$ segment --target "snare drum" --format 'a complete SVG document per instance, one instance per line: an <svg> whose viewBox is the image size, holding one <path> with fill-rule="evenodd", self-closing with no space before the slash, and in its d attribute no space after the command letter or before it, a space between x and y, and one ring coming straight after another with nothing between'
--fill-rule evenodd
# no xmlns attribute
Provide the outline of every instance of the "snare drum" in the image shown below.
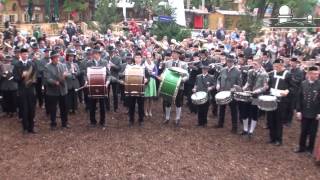
<svg viewBox="0 0 320 180"><path fill-rule="evenodd" d="M194 93L193 95L192 93L191 99L193 104L198 105L205 104L208 100L208 93L207 93L203 91L201 91Z"/></svg>
<svg viewBox="0 0 320 180"><path fill-rule="evenodd" d="M219 105L224 105L229 104L232 100L232 98L231 91L220 91L222 92L218 92L215 96L216 103Z"/></svg>
<svg viewBox="0 0 320 180"><path fill-rule="evenodd" d="M87 84L88 90L88 97L95 98L102 98L108 95L106 84L106 67L89 67L87 68L87 72L88 86Z"/></svg>
<svg viewBox="0 0 320 180"><path fill-rule="evenodd" d="M159 90L159 95L163 97L166 100L172 102L170 101L175 101L179 88L182 79L181 74L181 73L176 71L173 69L165 69L162 76L163 78L160 85Z"/></svg>
<svg viewBox="0 0 320 180"><path fill-rule="evenodd" d="M248 92L234 92L233 97L236 101L247 102L251 102L252 100L252 94Z"/></svg>
<svg viewBox="0 0 320 180"><path fill-rule="evenodd" d="M128 66L126 67L125 74L125 95L130 96L144 96L144 75L145 71L144 67Z"/></svg>
<svg viewBox="0 0 320 180"><path fill-rule="evenodd" d="M257 105L259 109L263 110L264 111L273 111L277 109L277 98L274 96L266 95L262 95L258 97Z"/></svg>

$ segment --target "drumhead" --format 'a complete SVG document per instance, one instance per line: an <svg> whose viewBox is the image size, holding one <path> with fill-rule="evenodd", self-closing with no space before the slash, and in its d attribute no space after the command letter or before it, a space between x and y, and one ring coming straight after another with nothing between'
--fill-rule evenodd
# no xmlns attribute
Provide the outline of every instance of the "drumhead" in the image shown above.
<svg viewBox="0 0 320 180"><path fill-rule="evenodd" d="M231 92L229 91L220 91L222 92L218 92L215 97L217 99L224 99L231 96Z"/></svg>
<svg viewBox="0 0 320 180"><path fill-rule="evenodd" d="M193 94L192 93L191 99L197 100L205 98L207 95L207 93L203 91L198 91L200 92L197 92Z"/></svg>
<svg viewBox="0 0 320 180"><path fill-rule="evenodd" d="M276 101L277 98L274 96L266 95L262 95L258 97L259 100L264 101Z"/></svg>
<svg viewBox="0 0 320 180"><path fill-rule="evenodd" d="M87 76L91 74L101 74L105 75L106 73L106 67L88 67L87 70Z"/></svg>

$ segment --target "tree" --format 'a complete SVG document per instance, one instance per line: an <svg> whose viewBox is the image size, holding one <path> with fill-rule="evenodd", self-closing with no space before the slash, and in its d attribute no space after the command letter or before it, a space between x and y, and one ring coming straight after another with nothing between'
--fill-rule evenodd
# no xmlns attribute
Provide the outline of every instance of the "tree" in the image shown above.
<svg viewBox="0 0 320 180"><path fill-rule="evenodd" d="M101 33L105 33L112 23L119 21L119 17L117 13L116 5L116 1L114 0L100 0L100 1L94 15L95 20L99 22L99 30Z"/></svg>
<svg viewBox="0 0 320 180"><path fill-rule="evenodd" d="M80 11L84 11L88 8L89 4L89 3L85 1L87 0L65 0L63 6L63 10L67 12Z"/></svg>
<svg viewBox="0 0 320 180"><path fill-rule="evenodd" d="M249 11L253 11L254 8L258 8L258 13L257 17L262 20L264 17L265 12L269 5L272 5L273 9L272 13L272 17L277 17L279 8L283 5L287 5L291 8L293 12L296 17L301 17L307 14L310 14L312 11L317 2L317 0L303 0L305 1L297 0L262 0L258 1L254 0L247 0L246 2L246 6L247 6Z"/></svg>

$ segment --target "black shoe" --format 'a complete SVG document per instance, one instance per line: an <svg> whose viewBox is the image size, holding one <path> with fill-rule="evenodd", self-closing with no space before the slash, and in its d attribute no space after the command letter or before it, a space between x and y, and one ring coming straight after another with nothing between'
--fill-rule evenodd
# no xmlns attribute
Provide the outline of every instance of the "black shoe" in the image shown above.
<svg viewBox="0 0 320 180"><path fill-rule="evenodd" d="M296 148L294 151L294 153L302 153L307 151L305 150L300 148Z"/></svg>
<svg viewBox="0 0 320 180"><path fill-rule="evenodd" d="M139 126L142 127L144 127L144 122L139 122Z"/></svg>
<svg viewBox="0 0 320 180"><path fill-rule="evenodd" d="M104 123L99 125L101 126L99 127L105 128L108 126Z"/></svg>
<svg viewBox="0 0 320 180"><path fill-rule="evenodd" d="M253 133L248 133L248 138L251 140L253 137Z"/></svg>
<svg viewBox="0 0 320 180"><path fill-rule="evenodd" d="M133 127L134 123L130 121L129 122L129 127Z"/></svg>
<svg viewBox="0 0 320 180"><path fill-rule="evenodd" d="M92 123L90 123L89 126L91 128L95 128L96 126L96 124Z"/></svg>
<svg viewBox="0 0 320 180"><path fill-rule="evenodd" d="M214 128L218 129L219 128L223 128L223 126L221 125L215 125Z"/></svg>
<svg viewBox="0 0 320 180"><path fill-rule="evenodd" d="M70 129L71 128L70 125L66 124L68 125L63 125L62 128L65 129Z"/></svg>
<svg viewBox="0 0 320 180"><path fill-rule="evenodd" d="M267 141L268 144L273 144L277 141L271 140Z"/></svg>
<svg viewBox="0 0 320 180"><path fill-rule="evenodd" d="M248 132L246 131L242 131L242 133L240 133L241 136L248 135Z"/></svg>
<svg viewBox="0 0 320 180"><path fill-rule="evenodd" d="M28 133L32 134L36 134L38 133L34 130L29 130Z"/></svg>
<svg viewBox="0 0 320 180"><path fill-rule="evenodd" d="M169 120L165 120L164 119L163 124L168 124L169 122Z"/></svg>
<svg viewBox="0 0 320 180"><path fill-rule="evenodd" d="M50 126L50 129L53 131L57 129L57 126Z"/></svg>
<svg viewBox="0 0 320 180"><path fill-rule="evenodd" d="M273 144L276 146L281 146L283 144L281 142L277 141Z"/></svg>

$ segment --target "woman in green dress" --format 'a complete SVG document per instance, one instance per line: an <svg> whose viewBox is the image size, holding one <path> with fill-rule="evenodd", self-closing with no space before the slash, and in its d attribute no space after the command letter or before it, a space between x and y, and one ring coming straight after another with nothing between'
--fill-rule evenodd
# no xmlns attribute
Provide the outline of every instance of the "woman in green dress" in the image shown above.
<svg viewBox="0 0 320 180"><path fill-rule="evenodd" d="M157 77L158 73L158 71L152 55L151 52L147 52L146 55L146 59L144 63L144 65L151 75L148 84L146 85L145 92L145 116L148 117L152 117L152 110L153 100L157 95L156 85L156 81L155 78Z"/></svg>

